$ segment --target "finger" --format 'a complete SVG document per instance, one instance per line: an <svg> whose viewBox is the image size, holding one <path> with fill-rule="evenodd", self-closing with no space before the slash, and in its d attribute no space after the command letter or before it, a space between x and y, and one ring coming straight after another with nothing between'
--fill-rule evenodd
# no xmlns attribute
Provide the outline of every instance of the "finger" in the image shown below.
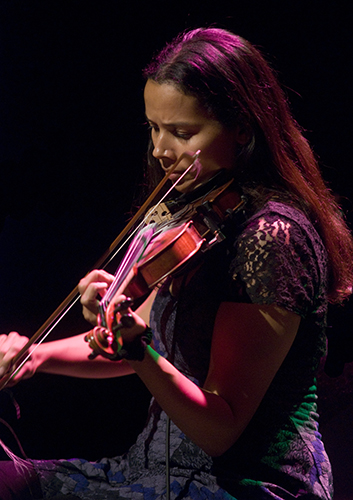
<svg viewBox="0 0 353 500"><path fill-rule="evenodd" d="M11 332L9 335L2 337L0 360L0 376L3 376L8 371L14 360L16 356L28 342L28 338L21 336L15 332Z"/></svg>
<svg viewBox="0 0 353 500"><path fill-rule="evenodd" d="M103 297L107 289L107 285L104 283L91 283L87 288L81 297L80 301L82 306L82 310L84 318L90 323L95 325L97 322L97 317L99 310L99 302L98 297Z"/></svg>
<svg viewBox="0 0 353 500"><path fill-rule="evenodd" d="M118 313L116 319L119 325L119 333L123 339L130 340L143 332L146 328L146 324L144 320L129 307L126 307L125 304L127 297L124 295L118 295L120 296L115 296L113 301L108 307L107 313L109 327L112 327L112 320L115 316L116 312ZM127 326L131 321L125 323L121 320L121 316L125 315L129 315L132 319L131 326Z"/></svg>
<svg viewBox="0 0 353 500"><path fill-rule="evenodd" d="M35 371L33 367L33 363L31 361L31 357L29 357L24 364L20 369L14 369L12 374L6 385L8 386L6 387L11 387L17 384L19 381L28 379L32 377L34 375Z"/></svg>
<svg viewBox="0 0 353 500"><path fill-rule="evenodd" d="M8 360L6 359L13 358L28 342L28 338L24 336L20 336L17 332L12 332L7 336L6 340L2 344L1 348L3 355L3 359Z"/></svg>
<svg viewBox="0 0 353 500"><path fill-rule="evenodd" d="M87 287L81 295L81 299L88 300L92 300L97 298L97 296L102 296L105 294L108 287L106 283L102 282L91 282Z"/></svg>
<svg viewBox="0 0 353 500"><path fill-rule="evenodd" d="M19 350L28 342L28 338L24 336L19 335L17 332L11 332L7 335L1 335L0 338L0 342L1 348L3 352L7 352L10 349L17 349Z"/></svg>
<svg viewBox="0 0 353 500"><path fill-rule="evenodd" d="M78 289L81 294L84 293L85 289L93 282L102 282L108 285L109 285L113 282L114 278L115 277L103 270L93 270L95 271L91 271L88 275L81 279L78 285Z"/></svg>
<svg viewBox="0 0 353 500"><path fill-rule="evenodd" d="M0 349L1 347L6 341L8 336L9 335L4 334L0 335Z"/></svg>

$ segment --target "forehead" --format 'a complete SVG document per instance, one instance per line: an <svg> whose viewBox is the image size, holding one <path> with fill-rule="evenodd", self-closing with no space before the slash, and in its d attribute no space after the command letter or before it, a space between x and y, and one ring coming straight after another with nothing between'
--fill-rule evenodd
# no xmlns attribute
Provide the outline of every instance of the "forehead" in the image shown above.
<svg viewBox="0 0 353 500"><path fill-rule="evenodd" d="M174 85L165 83L159 84L151 80L148 80L145 87L144 95L146 114L147 118L153 121L158 120L168 123L177 120L196 119L202 113L198 101L195 97L183 93Z"/></svg>

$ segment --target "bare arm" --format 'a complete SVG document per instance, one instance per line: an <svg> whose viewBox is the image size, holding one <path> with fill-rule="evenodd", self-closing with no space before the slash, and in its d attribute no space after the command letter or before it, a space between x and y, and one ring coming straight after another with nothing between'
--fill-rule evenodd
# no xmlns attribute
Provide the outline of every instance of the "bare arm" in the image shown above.
<svg viewBox="0 0 353 500"><path fill-rule="evenodd" d="M22 379L30 378L36 371L41 372L86 378L110 378L134 373L132 367L125 361L114 362L99 356L92 361L87 357L91 352L89 345L84 341L85 333L80 335L42 344L31 348L31 357L8 385L12 385ZM99 292L106 289L112 277L103 271L94 271L80 282L82 296L81 300L86 318L94 324L96 321L97 304ZM6 373L11 362L14 357L26 343L28 339L13 332L8 335L0 335L0 377ZM142 330L148 322L150 309L156 293L152 292L143 304L136 311L139 324L136 328Z"/></svg>
<svg viewBox="0 0 353 500"><path fill-rule="evenodd" d="M36 371L50 373L66 375L85 378L107 378L125 375L134 373L133 368L125 360L119 361L111 361L101 356L96 357L93 361L88 358L91 351L89 345L84 341L85 333L77 336L40 345L33 355L34 361L37 366ZM137 320L141 319L141 328L142 330L149 321L149 314L156 292L152 292L145 302L136 310Z"/></svg>
<svg viewBox="0 0 353 500"><path fill-rule="evenodd" d="M226 451L238 438L249 423L292 344L300 322L299 316L274 306L261 306L252 304L222 303L218 312L215 325L209 372L204 387L199 388L172 365L149 347L143 362L133 361L131 365L166 412L185 434L209 454L216 456Z"/></svg>
<svg viewBox="0 0 353 500"><path fill-rule="evenodd" d="M84 378L110 378L129 374L133 373L133 369L124 361L114 362L99 356L92 361L88 357L91 351L88 344L84 340L85 334L75 336L51 342L42 343L39 347L35 345L30 348L31 356L22 367L8 383L11 386L23 379L31 378L36 372L40 372ZM12 359L20 350L28 339L12 331L9 335L0 335L0 378L7 373Z"/></svg>

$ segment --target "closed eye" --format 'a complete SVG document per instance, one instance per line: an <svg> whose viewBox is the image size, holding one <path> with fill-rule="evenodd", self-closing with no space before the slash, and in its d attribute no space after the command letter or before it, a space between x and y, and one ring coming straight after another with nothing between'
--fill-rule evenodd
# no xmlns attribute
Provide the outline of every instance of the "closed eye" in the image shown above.
<svg viewBox="0 0 353 500"><path fill-rule="evenodd" d="M181 131L175 130L173 133L174 136L181 139L185 140L189 140L194 134L193 133Z"/></svg>
<svg viewBox="0 0 353 500"><path fill-rule="evenodd" d="M181 126L176 124L172 124L168 125L164 125L165 129L176 138L187 141L191 139L197 132L194 130L189 130L188 127ZM147 123L149 130L153 131L155 133L159 133L160 129L158 125L152 121L148 120Z"/></svg>
<svg viewBox="0 0 353 500"><path fill-rule="evenodd" d="M151 122L146 122L146 124L148 128L148 130L159 131L159 127L155 124Z"/></svg>

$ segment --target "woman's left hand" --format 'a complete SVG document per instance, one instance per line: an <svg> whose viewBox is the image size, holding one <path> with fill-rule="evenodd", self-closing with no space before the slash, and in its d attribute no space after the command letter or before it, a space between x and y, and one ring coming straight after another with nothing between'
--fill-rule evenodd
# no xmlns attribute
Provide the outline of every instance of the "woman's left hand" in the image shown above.
<svg viewBox="0 0 353 500"><path fill-rule="evenodd" d="M116 295L109 305L106 312L106 319L109 329L111 329L114 323L122 325L117 334L121 337L122 341L132 341L137 336L144 332L146 328L146 324L144 320L126 304L127 297L124 295ZM128 321L132 322L131 325L127 326ZM125 322L126 317L129 320Z"/></svg>
<svg viewBox="0 0 353 500"><path fill-rule="evenodd" d="M93 270L80 281L78 285L78 289L81 296L82 311L85 319L93 325L97 325L97 320L99 300L102 298L113 281L115 277L103 270Z"/></svg>

